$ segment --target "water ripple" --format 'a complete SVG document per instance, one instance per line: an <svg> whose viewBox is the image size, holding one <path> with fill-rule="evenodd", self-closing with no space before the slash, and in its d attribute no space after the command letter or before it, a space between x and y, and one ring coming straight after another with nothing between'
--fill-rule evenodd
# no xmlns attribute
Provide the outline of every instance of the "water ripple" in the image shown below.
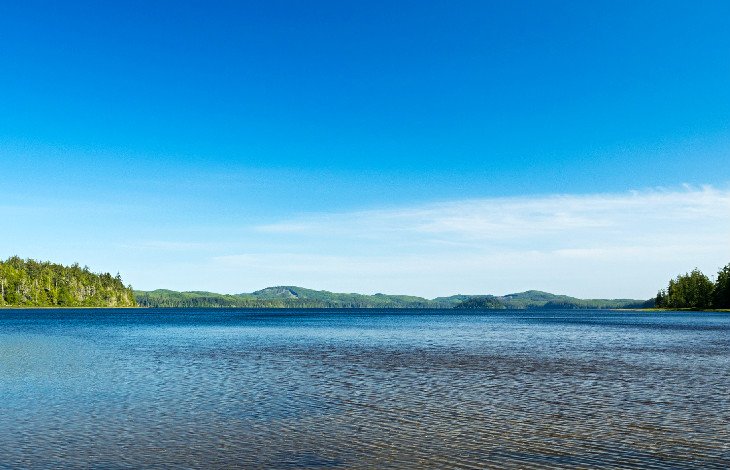
<svg viewBox="0 0 730 470"><path fill-rule="evenodd" d="M730 317L641 317L608 312L558 313L549 316L429 315L385 315L377 313L258 316L216 312L160 317L79 313L64 323L17 313L0 319L0 468L446 468L636 468L663 469L730 468Z"/></svg>

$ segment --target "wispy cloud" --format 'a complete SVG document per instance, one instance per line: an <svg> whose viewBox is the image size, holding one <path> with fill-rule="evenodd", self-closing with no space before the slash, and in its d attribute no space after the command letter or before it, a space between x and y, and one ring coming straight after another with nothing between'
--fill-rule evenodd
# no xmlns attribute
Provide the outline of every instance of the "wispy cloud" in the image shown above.
<svg viewBox="0 0 730 470"><path fill-rule="evenodd" d="M430 297L460 293L509 293L533 288L585 297L623 297L648 298L671 277L697 266L710 275L730 260L730 190L710 187L683 187L619 193L459 200L366 211L306 214L267 225L242 225L184 233L172 230L152 231L146 241L117 240L117 249L123 250L129 266L122 266L140 287L213 290L227 292L245 292L272 285L290 284L334 291L404 293Z"/></svg>
<svg viewBox="0 0 730 470"><path fill-rule="evenodd" d="M503 198L454 201L407 208L318 215L313 215L257 227L258 231L273 234L296 234L304 236L327 236L331 235L367 238L430 237L443 242L452 242L527 239L540 239L557 235L587 233L602 239L604 234L640 238L641 232L637 229L650 229L653 237L674 233L682 234L713 233L718 229L730 227L730 191L708 187L688 188L679 191L657 190L621 194L571 195L557 195L533 198Z"/></svg>
<svg viewBox="0 0 730 470"><path fill-rule="evenodd" d="M268 236L271 243L279 241L286 250L231 255L217 258L217 262L230 268L237 266L257 271L267 278L278 273L286 279L312 280L308 285L348 286L380 290L378 280L391 291L443 294L456 291L501 292L523 288L544 288L581 295L647 296L678 270L699 266L711 271L730 260L730 191L708 187L684 187L675 190L658 189L617 194L555 195L536 197L479 199L444 202L403 208L331 214L312 214L274 224L255 227L255 231Z"/></svg>

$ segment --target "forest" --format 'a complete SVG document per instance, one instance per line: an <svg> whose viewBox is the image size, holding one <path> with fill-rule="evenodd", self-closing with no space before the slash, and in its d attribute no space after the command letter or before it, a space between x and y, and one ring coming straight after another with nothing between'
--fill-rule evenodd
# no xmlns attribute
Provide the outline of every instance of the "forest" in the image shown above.
<svg viewBox="0 0 730 470"><path fill-rule="evenodd" d="M91 272L88 267L81 267L77 264L66 266L49 262L42 262L13 256L4 261L0 261L0 306L37 307L132 307L137 305L131 286L125 286L119 274L113 276L108 273L99 274Z"/></svg>
<svg viewBox="0 0 730 470"><path fill-rule="evenodd" d="M415 296L378 294L368 295L353 293L338 293L308 289L295 286L275 286L249 293L233 294L222 294L198 291L182 292L167 290L143 291L135 291L137 301L140 306L151 307L175 307L179 308L192 307L265 308L409 308L414 309L431 308L448 309L452 308L467 309L597 309L653 307L654 299L649 301L630 299L581 299L534 290L502 296L480 295L455 295L430 299Z"/></svg>
<svg viewBox="0 0 730 470"><path fill-rule="evenodd" d="M325 291L320 291L293 286L276 286L249 293L233 294L223 294L201 291L181 292L163 289L151 291L134 291L138 304L145 307L174 307L178 308L193 307L213 308L217 307L232 308L451 308L456 301L447 298L431 300L419 297L402 295L387 295L383 294L367 295L351 293L336 293Z"/></svg>
<svg viewBox="0 0 730 470"><path fill-rule="evenodd" d="M656 308L677 309L694 309L698 310L713 309L730 309L730 263L718 271L716 278L714 282L706 275L696 268L690 272L670 280L666 289L662 289L658 292L655 302Z"/></svg>
<svg viewBox="0 0 730 470"><path fill-rule="evenodd" d="M131 286L125 286L119 274L95 273L77 263L69 266L14 256L0 262L0 306L37 307L204 307L284 308L444 308L475 309L528 309L643 308L653 306L666 309L730 309L730 263L718 271L714 281L697 269L670 280L667 287L659 291L655 299L648 301L628 299L581 299L538 291L530 291L502 296L468 295L457 295L432 299L401 295L338 293L319 291L293 286L277 286L250 293L238 294L220 294L209 292L179 292L167 290L145 291L133 291Z"/></svg>

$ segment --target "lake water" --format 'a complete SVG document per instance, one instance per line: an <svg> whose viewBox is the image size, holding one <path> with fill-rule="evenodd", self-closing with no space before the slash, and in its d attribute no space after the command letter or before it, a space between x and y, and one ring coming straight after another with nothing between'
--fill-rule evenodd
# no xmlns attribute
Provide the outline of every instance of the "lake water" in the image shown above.
<svg viewBox="0 0 730 470"><path fill-rule="evenodd" d="M337 310L171 310L44 310L0 311L0 468L486 468L730 468L730 314L567 311L456 314L449 311Z"/></svg>

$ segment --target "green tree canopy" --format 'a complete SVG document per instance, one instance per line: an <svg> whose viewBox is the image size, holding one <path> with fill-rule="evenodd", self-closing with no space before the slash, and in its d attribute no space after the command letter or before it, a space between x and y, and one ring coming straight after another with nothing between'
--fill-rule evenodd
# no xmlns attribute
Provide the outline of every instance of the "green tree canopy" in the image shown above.
<svg viewBox="0 0 730 470"><path fill-rule="evenodd" d="M110 273L92 273L87 266L82 268L77 264L70 266L19 258L14 256L0 262L0 306L49 307L53 306L70 307L128 307L136 305L131 286L124 286L120 276L113 277Z"/></svg>
<svg viewBox="0 0 730 470"><path fill-rule="evenodd" d="M657 306L671 308L681 308L704 309L711 308L712 304L714 285L710 279L698 269L696 268L689 273L683 275L679 275L676 279L670 280L666 293L660 292L657 299L662 305L657 302Z"/></svg>
<svg viewBox="0 0 730 470"><path fill-rule="evenodd" d="M716 308L720 308L725 309L730 308L730 262L727 265L719 270L716 281L713 294L713 306Z"/></svg>

